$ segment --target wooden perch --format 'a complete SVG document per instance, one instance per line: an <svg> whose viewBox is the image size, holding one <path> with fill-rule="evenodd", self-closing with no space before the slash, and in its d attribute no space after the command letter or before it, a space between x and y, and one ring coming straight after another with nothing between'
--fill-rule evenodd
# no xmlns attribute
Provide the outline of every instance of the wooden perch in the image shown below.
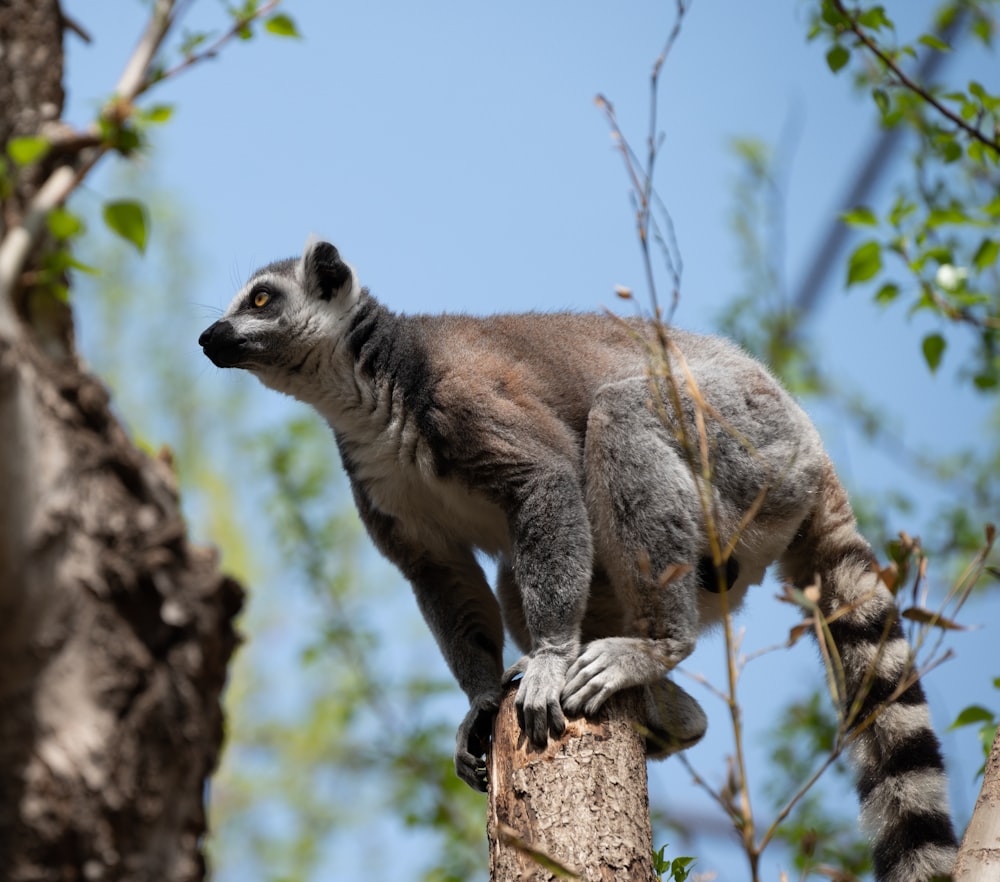
<svg viewBox="0 0 1000 882"><path fill-rule="evenodd" d="M636 731L632 721L637 720L637 696L631 692L615 696L594 720L570 720L565 734L542 750L529 747L518 723L514 706L515 688L505 693L494 728L493 747L487 758L490 785L488 831L490 846L490 877L493 882L539 882L563 878L602 882L654 882L644 739Z"/></svg>

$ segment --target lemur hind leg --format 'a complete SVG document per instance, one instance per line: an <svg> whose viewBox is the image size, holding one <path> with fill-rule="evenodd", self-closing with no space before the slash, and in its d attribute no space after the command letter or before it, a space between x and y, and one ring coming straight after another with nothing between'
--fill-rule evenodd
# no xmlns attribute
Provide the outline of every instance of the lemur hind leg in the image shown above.
<svg viewBox="0 0 1000 882"><path fill-rule="evenodd" d="M639 721L646 739L646 751L650 759L662 759L691 746L702 738L707 728L707 720L703 710L695 699L668 677L664 677L643 687L644 717ZM626 635L626 617L619 598L603 568L598 565L595 569L589 593L587 610L582 626L581 640L584 645L603 638Z"/></svg>
<svg viewBox="0 0 1000 882"><path fill-rule="evenodd" d="M593 529L596 559L606 573L624 617L621 635L599 637L586 644L568 672L561 702L568 713L593 713L616 691L636 686L646 687L651 716L649 729L664 735L663 742L693 743L705 729L704 715L694 699L666 678L667 673L693 650L698 632L698 564L704 550L700 503L690 469L678 451L676 441L648 404L651 397L647 378L641 377L604 386L598 393L589 416L584 456L587 506Z"/></svg>

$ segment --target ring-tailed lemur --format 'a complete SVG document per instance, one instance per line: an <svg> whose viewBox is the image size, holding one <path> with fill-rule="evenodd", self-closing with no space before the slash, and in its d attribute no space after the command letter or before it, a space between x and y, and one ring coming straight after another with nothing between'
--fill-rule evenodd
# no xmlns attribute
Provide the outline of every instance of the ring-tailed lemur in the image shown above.
<svg viewBox="0 0 1000 882"><path fill-rule="evenodd" d="M918 882L949 871L955 852L942 760L920 683L899 684L912 671L911 654L894 614L893 598L874 572L872 550L857 531L848 499L807 416L762 366L727 342L668 329L665 356L677 383L652 380L653 330L642 322L579 314L405 316L394 314L372 297L330 243L312 242L301 258L276 262L255 273L199 342L215 365L248 369L266 385L313 405L332 427L361 518L377 546L411 582L421 611L471 706L457 733L456 771L471 786L485 790L484 753L503 684L521 674L516 703L525 735L538 747L565 728L564 714L594 713L614 692L634 685L646 689L650 751L667 753L698 741L707 725L699 704L666 676L693 649L700 628L719 619L719 594L700 589L713 581L702 491L690 460L692 443L711 453L710 522L733 551L725 573L731 609L775 560L789 583L816 587L844 670L847 706L856 700L855 756L863 820L873 839L876 877L893 882ZM504 624L525 656L505 673L501 661ZM474 554L478 549L500 561L496 598Z"/></svg>

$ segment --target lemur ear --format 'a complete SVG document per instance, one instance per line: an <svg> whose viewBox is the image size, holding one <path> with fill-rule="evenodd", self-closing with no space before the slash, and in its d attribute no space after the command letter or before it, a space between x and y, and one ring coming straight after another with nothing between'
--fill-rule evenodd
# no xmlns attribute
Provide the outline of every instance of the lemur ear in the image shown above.
<svg viewBox="0 0 1000 882"><path fill-rule="evenodd" d="M342 260L336 247L325 241L309 241L306 246L302 260L302 269L305 288L309 295L327 301L349 297L355 293L358 285L353 269Z"/></svg>

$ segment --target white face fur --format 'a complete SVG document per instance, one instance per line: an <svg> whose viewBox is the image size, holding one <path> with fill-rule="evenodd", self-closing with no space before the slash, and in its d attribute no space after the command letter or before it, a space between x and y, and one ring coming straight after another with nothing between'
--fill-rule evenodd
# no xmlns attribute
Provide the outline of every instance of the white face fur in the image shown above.
<svg viewBox="0 0 1000 882"><path fill-rule="evenodd" d="M254 373L265 385L301 398L297 377L311 374L316 359L337 346L350 315L362 297L362 291L353 269L341 259L335 247L324 241L309 241L301 258L275 262L257 271L236 295L222 318L207 329L198 340L207 355L218 367L242 368Z"/></svg>

